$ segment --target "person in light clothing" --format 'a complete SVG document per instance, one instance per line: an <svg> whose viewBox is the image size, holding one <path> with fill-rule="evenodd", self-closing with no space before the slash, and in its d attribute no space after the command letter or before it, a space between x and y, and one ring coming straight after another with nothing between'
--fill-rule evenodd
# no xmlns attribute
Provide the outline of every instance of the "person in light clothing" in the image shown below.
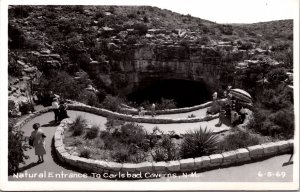
<svg viewBox="0 0 300 192"><path fill-rule="evenodd" d="M151 105L151 114L153 118L155 115L155 107L156 107L154 103Z"/></svg>
<svg viewBox="0 0 300 192"><path fill-rule="evenodd" d="M58 99L56 98L54 98L52 103L52 107L54 112L54 120L56 124L59 120L59 106Z"/></svg>
<svg viewBox="0 0 300 192"><path fill-rule="evenodd" d="M46 137L41 128L39 123L35 123L33 126L34 132L33 130L30 137L33 139L33 146L35 149L35 155L39 156L38 157L38 162L44 162L43 155L47 154L46 153L45 144L45 139Z"/></svg>

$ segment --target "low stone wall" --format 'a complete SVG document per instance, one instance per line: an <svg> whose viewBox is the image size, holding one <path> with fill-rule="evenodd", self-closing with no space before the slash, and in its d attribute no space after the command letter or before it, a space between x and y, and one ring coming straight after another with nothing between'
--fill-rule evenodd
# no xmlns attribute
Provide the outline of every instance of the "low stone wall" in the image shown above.
<svg viewBox="0 0 300 192"><path fill-rule="evenodd" d="M179 173L183 173L195 171L200 171L225 167L252 162L262 159L271 157L276 155L288 153L293 150L293 140L274 142L257 145L226 152L219 154L213 154L208 156L204 156L196 158L183 159L166 162L145 162L134 164L136 163L122 163L110 162L99 160L87 159L69 154L65 147L63 142L64 134L64 130L68 128L73 122L69 119L64 119L57 129L54 136L54 146L59 160L65 163L76 167L88 172L103 174L104 173L119 173L124 174L131 173L142 174L146 179L148 175L152 174Z"/></svg>
<svg viewBox="0 0 300 192"><path fill-rule="evenodd" d="M184 113L191 112L197 110L206 108L212 105L212 101L208 102L203 104L190 107L178 108L174 109L156 110L156 114L169 114ZM122 113L137 115L138 114L138 110L136 109L123 108L121 109ZM147 115L151 115L151 111L147 111L146 109L145 114Z"/></svg>
<svg viewBox="0 0 300 192"><path fill-rule="evenodd" d="M197 110L206 108L212 106L212 101L210 101L200 105L196 105L191 107L178 108L174 109L158 110L154 111L159 115L164 114L170 114L183 113L192 112ZM121 112L127 114L138 115L138 110L133 108L132 108L125 107L121 109ZM253 110L253 106L251 104L247 103L241 103L242 106L251 110ZM151 115L151 111L144 110L146 115ZM221 99L218 101L224 101L227 99Z"/></svg>
<svg viewBox="0 0 300 192"><path fill-rule="evenodd" d="M196 122L209 121L215 119L219 117L219 114L212 115L208 115L204 117L184 118L169 118L145 117L129 115L121 113L113 112L105 109L93 107L85 105L73 105L72 104L68 105L68 110L74 110L87 112L106 117L111 117L131 122L145 123L156 124L161 124L182 123L192 123Z"/></svg>
<svg viewBox="0 0 300 192"><path fill-rule="evenodd" d="M52 108L51 107L47 107L47 108L37 111L34 112L24 117L25 118L21 120L14 125L14 129L17 130L18 130L22 127L28 122L34 118L44 113L46 113L52 111Z"/></svg>

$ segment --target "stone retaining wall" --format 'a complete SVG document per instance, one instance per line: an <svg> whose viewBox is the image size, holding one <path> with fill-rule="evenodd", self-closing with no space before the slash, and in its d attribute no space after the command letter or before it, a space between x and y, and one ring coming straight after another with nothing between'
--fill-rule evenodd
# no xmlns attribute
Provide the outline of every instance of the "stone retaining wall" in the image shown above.
<svg viewBox="0 0 300 192"><path fill-rule="evenodd" d="M172 109L158 110L155 111L157 115L166 114L172 114L183 113L192 112L197 110L206 108L212 106L212 101L211 101L204 103L204 104L192 106L193 107L188 107ZM126 108L121 108L121 112L123 113L135 115L138 115L138 110L133 108L133 109L128 108L124 107ZM251 110L253 110L253 106L251 104L245 103L241 103L242 106ZM146 115L151 115L151 111L144 110ZM227 99L221 99L218 101L224 101Z"/></svg>
<svg viewBox="0 0 300 192"><path fill-rule="evenodd" d="M209 121L215 119L219 117L219 114L212 115L208 115L204 117L184 118L169 118L145 117L129 115L110 111L105 109L93 107L85 105L73 105L72 104L68 105L68 110L74 110L87 112L106 117L111 117L127 121L141 123L161 124L180 123L192 123L196 122Z"/></svg>
<svg viewBox="0 0 300 192"><path fill-rule="evenodd" d="M37 111L34 112L26 116L26 117L15 124L14 127L15 130L19 130L22 127L28 122L34 118L44 113L46 113L52 111L52 108L51 107L47 107L47 108Z"/></svg>
<svg viewBox="0 0 300 192"><path fill-rule="evenodd" d="M281 154L290 153L293 149L293 140L274 142L262 144L225 152L218 154L213 154L208 156L204 156L196 158L183 159L166 162L145 162L134 164L136 163L122 163L110 162L99 160L87 159L69 154L65 148L63 141L64 135L64 130L68 128L73 122L69 119L64 119L56 130L54 138L54 145L58 158L63 162L89 172L104 174L102 173L142 173L143 175L147 174L172 173L181 173L213 169L247 163Z"/></svg>
<svg viewBox="0 0 300 192"><path fill-rule="evenodd" d="M212 105L212 101L208 102L203 104L190 107L178 108L174 109L156 110L156 114L168 114L185 113L195 111L197 110L206 108ZM120 110L124 113L136 115L138 114L138 110L136 109L123 108ZM151 111L145 111L146 116L147 115L151 115Z"/></svg>

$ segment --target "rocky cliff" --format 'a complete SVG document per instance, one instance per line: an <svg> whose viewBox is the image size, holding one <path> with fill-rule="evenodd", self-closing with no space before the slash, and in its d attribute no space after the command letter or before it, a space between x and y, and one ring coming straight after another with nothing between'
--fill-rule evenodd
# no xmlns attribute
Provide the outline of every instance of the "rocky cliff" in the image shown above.
<svg viewBox="0 0 300 192"><path fill-rule="evenodd" d="M189 80L206 83L208 90L212 87L216 90L222 86L233 83L233 76L241 70L249 75L249 68L262 65L277 66L282 65L288 68L292 67L292 21L288 20L249 25L224 25L185 15L178 14L170 11L152 7L143 6L139 7L99 6L9 6L9 52L13 53L15 58L9 60L9 75L13 77L22 78L27 76L24 72L16 74L14 68L28 68L35 67L35 72L39 71L46 76L52 70L64 70L77 79L76 72L86 71L97 88L106 90L113 94L126 95L141 86L146 86L157 80L172 79ZM259 74L255 74L257 80L262 78ZM281 30L284 26L285 31Z"/></svg>

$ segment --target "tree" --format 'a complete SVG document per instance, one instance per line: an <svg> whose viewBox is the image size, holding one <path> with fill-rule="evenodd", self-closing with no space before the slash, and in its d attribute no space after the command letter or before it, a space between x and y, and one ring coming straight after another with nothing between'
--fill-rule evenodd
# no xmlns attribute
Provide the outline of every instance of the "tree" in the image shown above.
<svg viewBox="0 0 300 192"><path fill-rule="evenodd" d="M15 131L13 131L12 125L9 125L8 134L8 174L11 175L18 172L20 163L25 163L25 161L24 160L30 158L26 155L25 155L24 151L27 151L30 147L29 145L25 143L26 139L23 134L25 133L19 130Z"/></svg>
<svg viewBox="0 0 300 192"><path fill-rule="evenodd" d="M281 82L288 78L288 74L287 76L286 71L284 68L277 68L272 70L267 74L267 78L269 82L273 85L277 85Z"/></svg>

